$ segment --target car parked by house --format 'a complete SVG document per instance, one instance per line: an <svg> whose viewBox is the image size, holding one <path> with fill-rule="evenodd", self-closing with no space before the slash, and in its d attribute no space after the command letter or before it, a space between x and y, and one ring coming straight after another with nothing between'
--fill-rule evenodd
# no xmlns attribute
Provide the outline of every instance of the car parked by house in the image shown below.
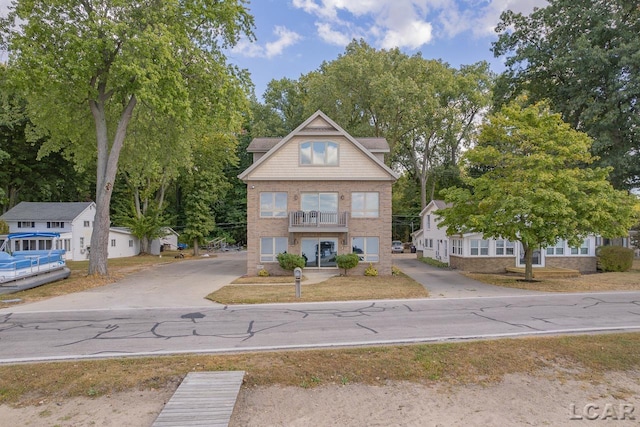
<svg viewBox="0 0 640 427"><path fill-rule="evenodd" d="M404 251L404 247L402 242L398 240L394 240L393 242L392 240L392 253L403 253Z"/></svg>

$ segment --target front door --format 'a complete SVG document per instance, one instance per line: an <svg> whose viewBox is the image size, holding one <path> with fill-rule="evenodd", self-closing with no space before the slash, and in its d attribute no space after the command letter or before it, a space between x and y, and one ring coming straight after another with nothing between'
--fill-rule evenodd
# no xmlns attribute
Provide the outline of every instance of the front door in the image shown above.
<svg viewBox="0 0 640 427"><path fill-rule="evenodd" d="M314 268L329 267L337 267L336 259L338 243L338 239L332 238L303 238L301 241L302 251L302 255L306 262L306 267Z"/></svg>

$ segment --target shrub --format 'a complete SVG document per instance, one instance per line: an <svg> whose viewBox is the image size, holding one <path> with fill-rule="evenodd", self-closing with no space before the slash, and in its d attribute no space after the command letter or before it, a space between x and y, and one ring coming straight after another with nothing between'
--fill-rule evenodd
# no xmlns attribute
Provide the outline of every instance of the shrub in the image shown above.
<svg viewBox="0 0 640 427"><path fill-rule="evenodd" d="M277 259L280 266L283 270L293 271L296 267L303 268L305 267L306 263L305 259L299 255L288 253L281 253L277 255Z"/></svg>
<svg viewBox="0 0 640 427"><path fill-rule="evenodd" d="M392 266L392 276L400 276L402 273L400 269L396 266Z"/></svg>
<svg viewBox="0 0 640 427"><path fill-rule="evenodd" d="M359 262L359 258L358 254L352 253L350 254L345 254L336 256L336 262L338 267L344 270L345 277L347 274L347 270L353 268L357 266Z"/></svg>
<svg viewBox="0 0 640 427"><path fill-rule="evenodd" d="M364 275L367 276L378 276L378 272L376 268L370 263L368 267L365 270Z"/></svg>
<svg viewBox="0 0 640 427"><path fill-rule="evenodd" d="M268 271L264 268L258 271L258 276L261 277L268 277L270 275Z"/></svg>
<svg viewBox="0 0 640 427"><path fill-rule="evenodd" d="M599 247L597 252L599 268L603 271L608 272L622 272L630 270L633 264L634 252L632 249L616 246L602 246L604 247Z"/></svg>
<svg viewBox="0 0 640 427"><path fill-rule="evenodd" d="M7 223L3 220L0 220L0 234L9 234L9 227Z"/></svg>

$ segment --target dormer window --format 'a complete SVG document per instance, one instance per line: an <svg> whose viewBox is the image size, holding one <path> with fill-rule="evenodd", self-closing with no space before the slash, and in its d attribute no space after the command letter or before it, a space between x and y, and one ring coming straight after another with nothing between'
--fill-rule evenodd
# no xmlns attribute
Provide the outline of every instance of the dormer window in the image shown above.
<svg viewBox="0 0 640 427"><path fill-rule="evenodd" d="M323 166L338 166L338 143L327 141L308 141L300 144L300 165Z"/></svg>

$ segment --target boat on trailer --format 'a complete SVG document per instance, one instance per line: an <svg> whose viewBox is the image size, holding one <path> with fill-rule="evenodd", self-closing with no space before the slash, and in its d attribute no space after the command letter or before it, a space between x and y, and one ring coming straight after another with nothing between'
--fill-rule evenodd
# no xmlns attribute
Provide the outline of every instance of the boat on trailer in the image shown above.
<svg viewBox="0 0 640 427"><path fill-rule="evenodd" d="M67 278L70 274L70 270L66 265L64 249L54 249L53 240L61 238L59 233L41 232L24 232L22 233L9 233L0 248L0 294L14 292L39 286L55 281ZM36 250L19 250L11 251L11 241L27 239L49 239L53 242L49 245L50 249Z"/></svg>

